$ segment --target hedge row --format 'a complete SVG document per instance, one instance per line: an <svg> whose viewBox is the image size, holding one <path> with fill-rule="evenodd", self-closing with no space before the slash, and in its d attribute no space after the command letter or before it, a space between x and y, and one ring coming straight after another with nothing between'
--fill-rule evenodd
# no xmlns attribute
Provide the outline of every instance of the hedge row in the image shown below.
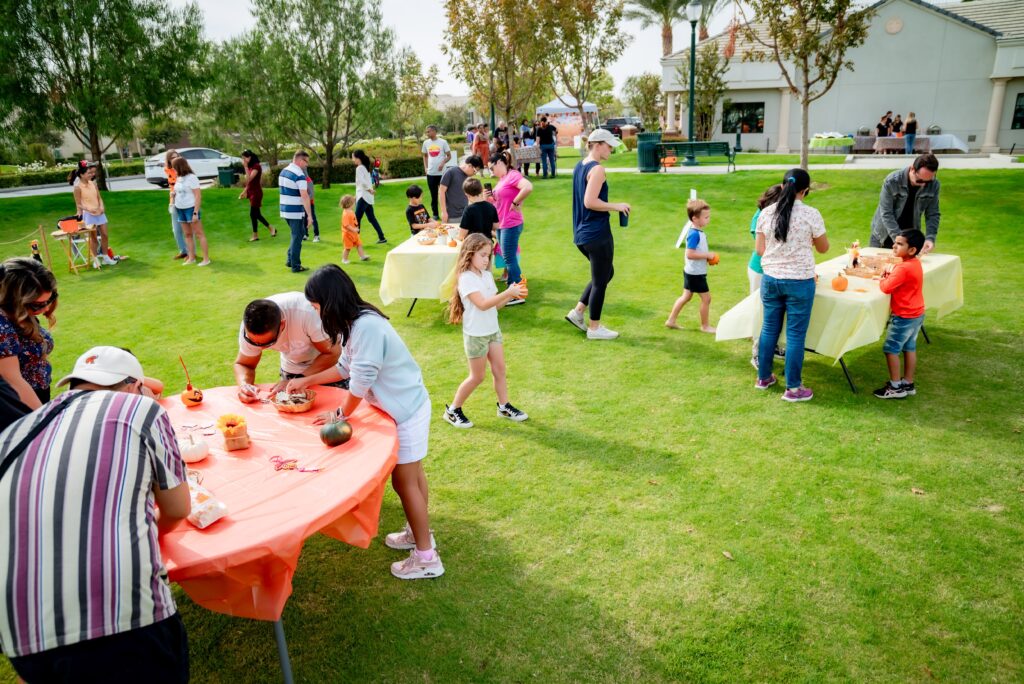
<svg viewBox="0 0 1024 684"><path fill-rule="evenodd" d="M66 182L71 169L55 169L47 171L26 173L12 173L0 175L0 188L24 187ZM122 165L113 165L105 167L108 177L117 177L144 174L144 163L140 161Z"/></svg>
<svg viewBox="0 0 1024 684"><path fill-rule="evenodd" d="M382 165L382 175L386 178L403 178L423 175L423 163L421 157L400 157L384 158ZM348 158L334 160L331 175L331 183L354 183L355 177L355 164ZM263 185L267 187L276 187L279 174L288 164L278 164L263 175ZM314 183L321 184L324 177L324 166L321 162L309 163L307 173Z"/></svg>

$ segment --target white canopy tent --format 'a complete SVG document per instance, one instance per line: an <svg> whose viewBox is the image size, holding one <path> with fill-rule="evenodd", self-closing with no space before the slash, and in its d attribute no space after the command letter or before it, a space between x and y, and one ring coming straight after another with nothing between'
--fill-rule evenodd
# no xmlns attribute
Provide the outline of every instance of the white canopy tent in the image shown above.
<svg viewBox="0 0 1024 684"><path fill-rule="evenodd" d="M573 144L573 138L598 125L598 109L595 104L588 102L583 102L583 108L585 120L581 120L576 99L570 96L565 96L561 99L557 98L537 108L537 117L546 116L550 122L557 128L559 145L567 146Z"/></svg>

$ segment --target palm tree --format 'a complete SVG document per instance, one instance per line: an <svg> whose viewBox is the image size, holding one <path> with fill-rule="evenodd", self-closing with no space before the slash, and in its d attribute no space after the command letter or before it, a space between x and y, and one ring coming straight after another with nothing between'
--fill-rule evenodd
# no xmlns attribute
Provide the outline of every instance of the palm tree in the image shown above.
<svg viewBox="0 0 1024 684"><path fill-rule="evenodd" d="M673 24L686 21L686 8L687 0L629 0L623 17L629 20L639 20L642 30L660 24L661 31L663 56L669 56L673 50Z"/></svg>
<svg viewBox="0 0 1024 684"><path fill-rule="evenodd" d="M686 7L689 0L629 0L624 17L630 20L639 20L642 29L657 25L661 27L663 56L667 56L673 52L673 25L682 22L686 22ZM724 4L725 0L701 0L703 7L699 27L700 40L705 40L708 36L707 24L716 11Z"/></svg>

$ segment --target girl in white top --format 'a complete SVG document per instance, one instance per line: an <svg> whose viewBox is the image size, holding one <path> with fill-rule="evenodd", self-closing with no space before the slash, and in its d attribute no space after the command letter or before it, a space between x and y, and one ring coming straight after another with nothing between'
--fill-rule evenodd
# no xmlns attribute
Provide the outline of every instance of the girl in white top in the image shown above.
<svg viewBox="0 0 1024 684"><path fill-rule="evenodd" d="M355 176L356 194L355 212L357 221L361 225L362 218L365 214L378 235L378 244L383 244L387 242L382 229L374 213L375 194L376 190L372 180L371 171L371 161L363 150L359 149L353 152L352 159L356 166Z"/></svg>
<svg viewBox="0 0 1024 684"><path fill-rule="evenodd" d="M201 192L199 180L184 157L179 156L172 161L172 168L179 174L174 189L174 206L183 231L188 255L182 264L186 265L196 263L197 253L196 244L202 248L203 261L198 263L199 266L206 266L210 264L208 244L202 224L200 211L201 205Z"/></svg>
<svg viewBox="0 0 1024 684"><path fill-rule="evenodd" d="M462 321L465 351L468 359L470 374L460 385L450 406L446 405L444 419L454 427L469 428L474 426L462 411L463 404L484 379L488 360L494 379L494 387L498 398L497 416L517 422L525 421L529 416L509 403L508 398L503 342L498 322L497 309L502 308L512 299L526 297L527 291L524 283L513 283L499 295L490 267L492 242L482 234L475 233L467 236L462 245L456 267L457 285L450 302L449 319L452 324Z"/></svg>

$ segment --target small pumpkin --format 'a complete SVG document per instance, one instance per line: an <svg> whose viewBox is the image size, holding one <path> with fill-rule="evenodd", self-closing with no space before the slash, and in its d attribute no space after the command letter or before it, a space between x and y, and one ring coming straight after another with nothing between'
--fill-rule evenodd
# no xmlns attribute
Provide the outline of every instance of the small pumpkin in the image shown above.
<svg viewBox="0 0 1024 684"><path fill-rule="evenodd" d="M203 392L189 384L181 394L180 397L185 406L190 407L196 406L202 403L203 399Z"/></svg>
<svg viewBox="0 0 1024 684"><path fill-rule="evenodd" d="M331 419L323 425L319 434L322 441L327 447L334 447L346 443L352 437L353 431L352 427L347 421L335 419Z"/></svg>
<svg viewBox="0 0 1024 684"><path fill-rule="evenodd" d="M199 439L197 440L193 434L189 433L188 437L188 441L179 441L179 450L185 463L191 464L205 459L209 453L209 445L205 440Z"/></svg>
<svg viewBox="0 0 1024 684"><path fill-rule="evenodd" d="M720 261L720 256L716 253L711 257L707 259L708 264L712 266L718 265Z"/></svg>
<svg viewBox="0 0 1024 684"><path fill-rule="evenodd" d="M843 273L839 272L836 277L832 279L831 284L833 290L841 292L846 291L848 287L848 280Z"/></svg>

